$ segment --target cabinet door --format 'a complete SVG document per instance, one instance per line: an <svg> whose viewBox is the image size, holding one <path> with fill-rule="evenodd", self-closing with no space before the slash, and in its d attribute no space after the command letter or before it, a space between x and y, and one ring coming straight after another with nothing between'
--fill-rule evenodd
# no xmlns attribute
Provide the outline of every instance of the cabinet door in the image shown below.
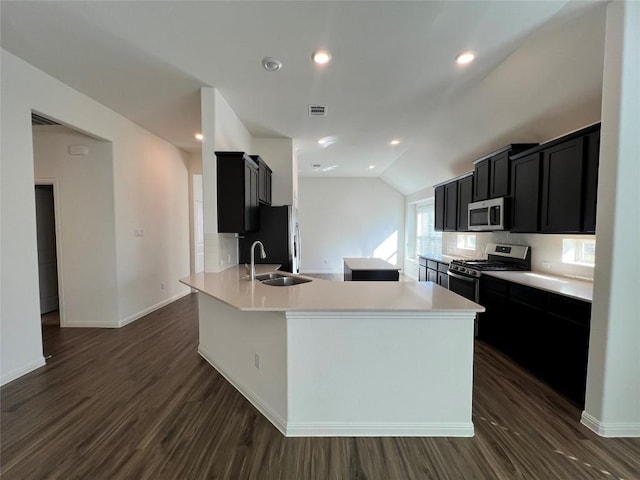
<svg viewBox="0 0 640 480"><path fill-rule="evenodd" d="M434 231L444 231L445 213L445 191L444 184L435 188L434 215Z"/></svg>
<svg viewBox="0 0 640 480"><path fill-rule="evenodd" d="M418 276L418 281L427 281L427 270L426 266L419 265Z"/></svg>
<svg viewBox="0 0 640 480"><path fill-rule="evenodd" d="M535 153L512 161L511 169L511 203L512 219L510 232L519 232L534 233L539 231L539 213L540 209L539 205L540 193L540 153Z"/></svg>
<svg viewBox="0 0 640 480"><path fill-rule="evenodd" d="M581 210L582 200L583 160L583 152L584 136L562 143L543 152L543 165L541 227L542 233L577 233L581 232L582 214Z"/></svg>
<svg viewBox="0 0 640 480"><path fill-rule="evenodd" d="M258 199L261 204L271 205L271 171L267 164L259 156L255 156L251 158L257 158L258 162Z"/></svg>
<svg viewBox="0 0 640 480"><path fill-rule="evenodd" d="M438 274L437 270L429 269L427 269L427 281L438 283Z"/></svg>
<svg viewBox="0 0 640 480"><path fill-rule="evenodd" d="M585 183L583 219L583 231L586 233L595 233L596 223L597 190L598 178L599 159L600 137L600 131L590 133L587 138L585 165Z"/></svg>
<svg viewBox="0 0 640 480"><path fill-rule="evenodd" d="M456 231L457 225L457 192L458 182L456 181L444 185L445 199L444 231Z"/></svg>
<svg viewBox="0 0 640 480"><path fill-rule="evenodd" d="M510 191L510 175L509 150L502 153L491 158L490 163L490 189L489 194L490 198L496 198L509 195Z"/></svg>
<svg viewBox="0 0 640 480"><path fill-rule="evenodd" d="M507 282L486 276L482 276L480 280L479 293L479 303L485 307L485 312L479 314L478 325L478 334L479 338L504 351L508 343L509 339L506 333L505 324L507 320L508 286Z"/></svg>
<svg viewBox="0 0 640 480"><path fill-rule="evenodd" d="M259 212L258 207L258 170L248 163L245 163L245 184L244 195L245 199L244 210L244 227L246 232L257 230L259 220L258 216Z"/></svg>
<svg viewBox="0 0 640 480"><path fill-rule="evenodd" d="M469 176L458 181L458 187L457 206L458 210L457 217L457 231L468 231L468 205L472 202L473 184L473 176Z"/></svg>
<svg viewBox="0 0 640 480"><path fill-rule="evenodd" d="M473 202L489 199L490 165L489 159L487 159L475 164L473 179L474 184L473 189Z"/></svg>
<svg viewBox="0 0 640 480"><path fill-rule="evenodd" d="M439 272L438 273L438 281L437 283L444 288L448 289L449 287L449 278L447 273Z"/></svg>

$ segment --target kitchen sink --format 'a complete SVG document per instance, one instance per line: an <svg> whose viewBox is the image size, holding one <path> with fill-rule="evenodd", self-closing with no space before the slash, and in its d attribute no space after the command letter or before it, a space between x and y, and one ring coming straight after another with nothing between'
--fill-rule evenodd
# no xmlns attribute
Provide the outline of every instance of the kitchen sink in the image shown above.
<svg viewBox="0 0 640 480"><path fill-rule="evenodd" d="M283 273L277 272L269 272L271 273L266 273L257 275L256 274L255 279L260 281L276 279L289 277L288 275Z"/></svg>
<svg viewBox="0 0 640 480"><path fill-rule="evenodd" d="M289 286L301 284L311 282L312 280L304 278L293 276L279 276L281 277L268 279L262 281L263 285L278 286Z"/></svg>

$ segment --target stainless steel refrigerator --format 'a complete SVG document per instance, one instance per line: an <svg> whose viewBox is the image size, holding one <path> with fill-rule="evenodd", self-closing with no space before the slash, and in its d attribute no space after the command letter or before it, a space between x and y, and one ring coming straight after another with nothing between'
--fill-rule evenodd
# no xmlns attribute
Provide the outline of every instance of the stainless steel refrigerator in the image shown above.
<svg viewBox="0 0 640 480"><path fill-rule="evenodd" d="M255 257L255 263L281 264L281 270L299 274L300 239L297 220L296 209L290 205L280 206L269 206L259 205L260 227L258 231L243 234L239 240L239 263L250 263L250 249L253 242L258 240L263 243L267 258L261 259L257 251Z"/></svg>

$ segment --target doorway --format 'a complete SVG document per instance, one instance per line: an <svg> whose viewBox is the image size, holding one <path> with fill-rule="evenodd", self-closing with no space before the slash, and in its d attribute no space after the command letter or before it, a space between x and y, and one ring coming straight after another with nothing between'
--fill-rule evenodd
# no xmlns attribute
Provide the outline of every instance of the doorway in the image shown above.
<svg viewBox="0 0 640 480"><path fill-rule="evenodd" d="M56 233L56 221L54 191L54 185L36 184L35 189L36 221L38 268L40 300L40 312L43 327L47 326L60 327L57 250Z"/></svg>

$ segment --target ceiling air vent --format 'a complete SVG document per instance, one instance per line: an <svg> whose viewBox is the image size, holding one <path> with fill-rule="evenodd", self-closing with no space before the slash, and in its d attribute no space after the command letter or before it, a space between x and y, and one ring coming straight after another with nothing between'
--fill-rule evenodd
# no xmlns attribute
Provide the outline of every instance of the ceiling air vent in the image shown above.
<svg viewBox="0 0 640 480"><path fill-rule="evenodd" d="M36 114L32 112L32 125L60 125L60 124L54 121Z"/></svg>
<svg viewBox="0 0 640 480"><path fill-rule="evenodd" d="M327 108L326 106L318 105L309 105L309 116L313 117L314 116L326 117L327 115Z"/></svg>

